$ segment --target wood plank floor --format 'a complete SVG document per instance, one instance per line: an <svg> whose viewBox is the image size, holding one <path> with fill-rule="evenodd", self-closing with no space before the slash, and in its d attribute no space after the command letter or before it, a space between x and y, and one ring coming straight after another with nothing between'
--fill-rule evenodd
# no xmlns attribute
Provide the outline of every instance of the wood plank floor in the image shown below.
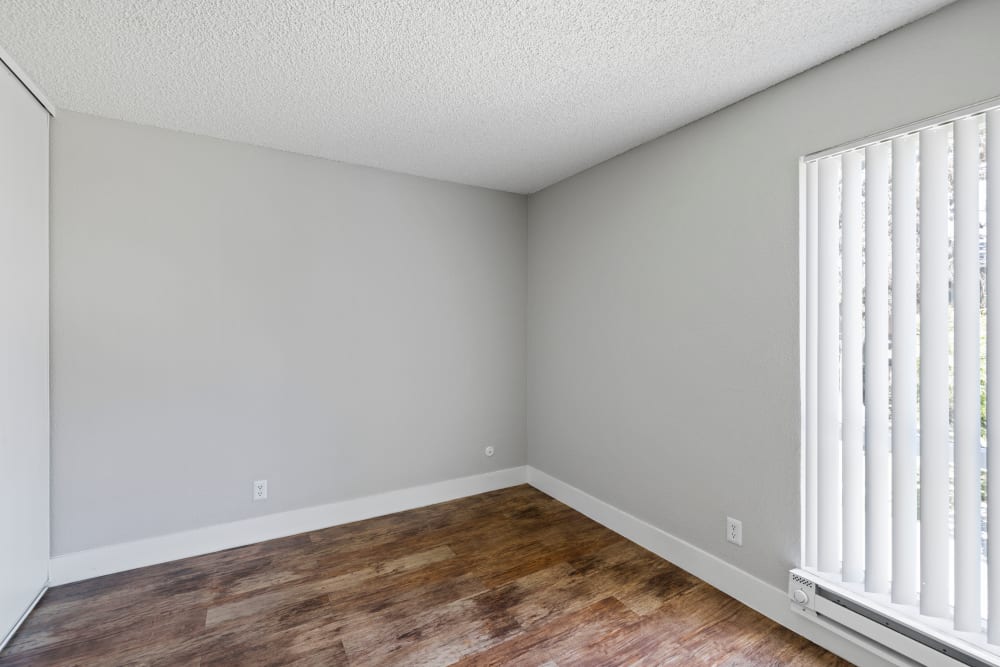
<svg viewBox="0 0 1000 667"><path fill-rule="evenodd" d="M416 510L72 584L51 589L0 656L0 665L326 665L733 665L843 665L847 663L531 487L520 486Z"/></svg>

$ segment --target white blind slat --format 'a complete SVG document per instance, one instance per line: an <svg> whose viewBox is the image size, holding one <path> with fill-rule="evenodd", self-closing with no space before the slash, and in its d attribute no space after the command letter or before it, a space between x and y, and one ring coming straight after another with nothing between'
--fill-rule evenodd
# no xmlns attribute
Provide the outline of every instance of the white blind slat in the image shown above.
<svg viewBox="0 0 1000 667"><path fill-rule="evenodd" d="M916 458L916 274L916 164L918 141L916 134L894 139L892 143L892 284L891 288L892 366L891 400L892 404L892 601L899 604L917 604L915 553L917 549Z"/></svg>
<svg viewBox="0 0 1000 667"><path fill-rule="evenodd" d="M818 465L817 496L818 505L817 566L821 572L839 572L841 567L841 484L839 354L840 315L839 310L839 231L840 197L839 193L841 161L839 157L820 162L818 178L818 294L817 367L817 461Z"/></svg>
<svg viewBox="0 0 1000 667"><path fill-rule="evenodd" d="M816 162L810 162L806 168L807 197L806 228L807 241L806 256L807 265L806 352L806 392L805 497L806 534L805 539L805 567L816 567L817 563L817 376L818 272L818 167Z"/></svg>
<svg viewBox="0 0 1000 667"><path fill-rule="evenodd" d="M842 333L842 516L843 554L842 577L847 582L862 582L864 578L864 442L863 343L864 336L863 303L864 266L863 261L863 203L862 196L864 151L855 151L842 156L842 277L841 303Z"/></svg>
<svg viewBox="0 0 1000 667"><path fill-rule="evenodd" d="M955 213L954 252L954 347L955 361L954 394L954 461L955 607L955 629L965 631L979 631L981 622L980 559L980 442L981 438L980 409L980 325L979 197L980 163L979 118L973 117L957 121L954 126L954 209Z"/></svg>
<svg viewBox="0 0 1000 667"><path fill-rule="evenodd" d="M949 364L948 301L949 279L948 188L948 136L950 125L920 132L920 258L920 325L920 608L922 614L941 618L949 616L949 578L942 573L949 572Z"/></svg>
<svg viewBox="0 0 1000 667"><path fill-rule="evenodd" d="M1000 527L995 534L993 527L1000 525L1000 477L1000 111L992 111L987 114L986 140L987 186L987 442L987 457L988 481L987 496L988 544L987 548L988 566L988 606L989 612L987 636L990 643L1000 644Z"/></svg>
<svg viewBox="0 0 1000 667"><path fill-rule="evenodd" d="M889 593L890 566L889 374L888 342L889 242L889 180L890 144L879 144L866 149L865 226L865 378L865 506L866 522L865 589L871 593Z"/></svg>

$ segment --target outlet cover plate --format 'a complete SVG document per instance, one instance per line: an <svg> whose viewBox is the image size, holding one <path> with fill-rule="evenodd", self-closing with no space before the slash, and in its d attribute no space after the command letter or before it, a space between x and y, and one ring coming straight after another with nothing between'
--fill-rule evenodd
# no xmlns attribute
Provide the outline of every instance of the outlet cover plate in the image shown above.
<svg viewBox="0 0 1000 667"><path fill-rule="evenodd" d="M742 546L742 521L727 516L726 535L727 541L738 546Z"/></svg>
<svg viewBox="0 0 1000 667"><path fill-rule="evenodd" d="M252 493L252 498L254 501L267 500L267 480L256 480L253 482Z"/></svg>

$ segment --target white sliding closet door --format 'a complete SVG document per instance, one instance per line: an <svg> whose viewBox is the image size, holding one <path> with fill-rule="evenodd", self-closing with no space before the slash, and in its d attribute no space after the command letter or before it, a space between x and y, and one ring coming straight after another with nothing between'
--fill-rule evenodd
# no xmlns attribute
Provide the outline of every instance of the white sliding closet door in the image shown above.
<svg viewBox="0 0 1000 667"><path fill-rule="evenodd" d="M48 113L9 70L0 62L0 643L5 638L47 583L49 551L49 438L48 337L49 331L48 276Z"/></svg>

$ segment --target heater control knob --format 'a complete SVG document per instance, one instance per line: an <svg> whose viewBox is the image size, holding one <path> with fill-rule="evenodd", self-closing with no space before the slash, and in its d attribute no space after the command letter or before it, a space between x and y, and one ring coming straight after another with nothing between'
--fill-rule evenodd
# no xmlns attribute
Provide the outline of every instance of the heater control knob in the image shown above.
<svg viewBox="0 0 1000 667"><path fill-rule="evenodd" d="M795 589L792 595L792 600L796 603L802 605L806 604L809 600L809 595L802 589Z"/></svg>

